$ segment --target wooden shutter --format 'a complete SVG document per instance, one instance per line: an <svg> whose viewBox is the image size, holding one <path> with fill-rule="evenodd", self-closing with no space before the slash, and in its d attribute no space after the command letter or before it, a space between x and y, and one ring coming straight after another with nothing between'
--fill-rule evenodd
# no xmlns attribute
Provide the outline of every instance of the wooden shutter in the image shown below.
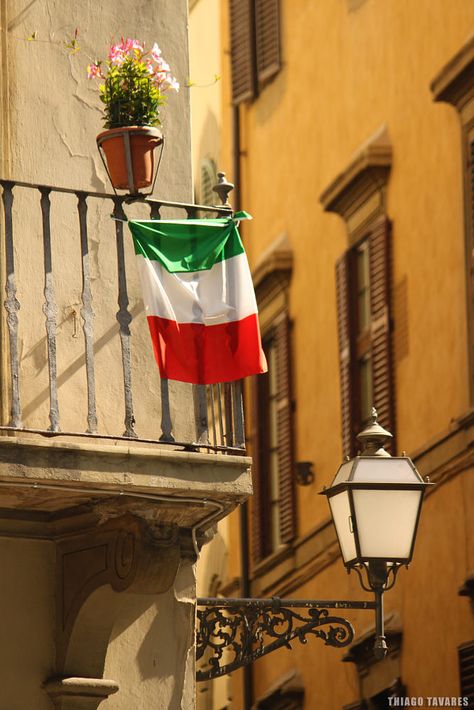
<svg viewBox="0 0 474 710"><path fill-rule="evenodd" d="M336 263L336 280L337 314L339 353L341 409L342 431L342 442L343 456L352 456L353 452L353 434L352 430L353 414L353 402L351 376L351 344L349 290L349 252L346 252Z"/></svg>
<svg viewBox="0 0 474 710"><path fill-rule="evenodd" d="M264 463L263 459L266 442L261 437L265 437L266 427L263 421L264 414L261 410L260 404L262 395L262 388L266 386L266 375L259 375L251 378L251 399L252 403L251 422L252 479L253 485L251 528L251 547L253 564L259 562L265 555L266 510L264 505L266 493Z"/></svg>
<svg viewBox="0 0 474 710"><path fill-rule="evenodd" d="M247 100L254 98L256 92L255 69L255 50L253 0L230 0L230 19L231 53L232 99L235 105Z"/></svg>
<svg viewBox="0 0 474 710"><path fill-rule="evenodd" d="M272 78L281 69L280 42L280 17L279 0L255 0L255 26L257 73L258 81L260 85Z"/></svg>
<svg viewBox="0 0 474 710"><path fill-rule="evenodd" d="M370 288L371 312L371 339L373 378L373 404L377 411L380 424L391 432L395 436L395 411L393 377L393 364L391 326L390 291L391 275L390 242L390 222L383 216L374 226L369 237ZM392 441L391 452L395 452L395 445Z"/></svg>
<svg viewBox="0 0 474 710"><path fill-rule="evenodd" d="M474 641L459 647L458 651L459 657L460 687L460 696L469 698L468 705L470 708L474 707Z"/></svg>
<svg viewBox="0 0 474 710"><path fill-rule="evenodd" d="M275 329L275 335L277 371L277 420L278 454L280 523L280 535L282 543L290 542L296 535L295 504L294 459L293 426L293 409L291 379L291 361L290 322L287 314L278 324Z"/></svg>
<svg viewBox="0 0 474 710"><path fill-rule="evenodd" d="M466 194L467 198L466 203L466 233L465 237L466 241L465 247L466 251L466 271L468 334L468 350L470 377L470 396L471 404L474 404L474 127L467 134L467 155Z"/></svg>

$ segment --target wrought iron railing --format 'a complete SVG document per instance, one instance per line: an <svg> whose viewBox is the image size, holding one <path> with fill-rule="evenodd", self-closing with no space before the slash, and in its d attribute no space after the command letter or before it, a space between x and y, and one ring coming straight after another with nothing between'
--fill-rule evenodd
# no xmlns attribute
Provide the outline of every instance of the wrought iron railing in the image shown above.
<svg viewBox="0 0 474 710"><path fill-rule="evenodd" d="M3 202L2 246L4 263L5 315L2 321L2 414L0 431L22 431L51 436L96 437L106 439L124 439L215 451L240 452L245 448L241 383L225 383L209 386L193 386L161 380L153 361L139 291L131 242L123 229L128 218L194 217L200 213L231 214L230 206L214 207L64 188L0 179Z"/></svg>

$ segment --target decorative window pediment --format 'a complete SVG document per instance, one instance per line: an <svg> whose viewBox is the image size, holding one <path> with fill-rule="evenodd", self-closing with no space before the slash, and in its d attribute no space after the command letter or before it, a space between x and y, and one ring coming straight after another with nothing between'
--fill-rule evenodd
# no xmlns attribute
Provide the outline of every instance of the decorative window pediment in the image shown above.
<svg viewBox="0 0 474 710"><path fill-rule="evenodd" d="M331 182L321 195L320 199L325 211L334 212L340 215L346 222L350 236L357 232L369 221L385 212L385 197L388 178L392 162L392 149L386 127L382 126L356 153L345 169Z"/></svg>
<svg viewBox="0 0 474 710"><path fill-rule="evenodd" d="M461 111L464 105L474 97L474 35L445 66L440 71L434 79L430 86L435 101L443 101L451 104L457 107Z"/></svg>

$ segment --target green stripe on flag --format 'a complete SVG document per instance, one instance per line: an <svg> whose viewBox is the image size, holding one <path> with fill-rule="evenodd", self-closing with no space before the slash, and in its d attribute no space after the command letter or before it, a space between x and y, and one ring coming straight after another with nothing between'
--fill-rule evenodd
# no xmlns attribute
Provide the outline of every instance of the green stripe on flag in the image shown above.
<svg viewBox="0 0 474 710"><path fill-rule="evenodd" d="M243 253L244 249L234 220L223 217L222 219L185 220L164 221L160 220L140 221L128 221L134 240L135 254L141 254L147 259L161 262L167 271L171 273L209 270L216 263Z"/></svg>

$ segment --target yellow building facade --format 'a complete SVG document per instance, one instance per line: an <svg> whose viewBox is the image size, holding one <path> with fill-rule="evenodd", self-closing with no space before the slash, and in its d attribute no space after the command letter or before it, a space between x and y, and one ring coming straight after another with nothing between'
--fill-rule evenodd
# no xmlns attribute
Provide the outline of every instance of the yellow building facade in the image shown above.
<svg viewBox="0 0 474 710"><path fill-rule="evenodd" d="M472 172L474 105L474 7L468 0L407 2L366 0L287 0L221 2L222 72L222 169L239 184L239 205L255 218L241 227L259 301L262 333L270 367L269 375L247 387L248 442L254 461L254 496L249 508L248 541L250 568L242 570L241 517L232 513L228 589L237 597L248 572L251 596L315 599L365 599L356 577L345 573L326 501L319 492L331 482L344 456L356 453L355 437L376 405L381 423L395 434L394 453L408 452L420 472L435 484L425 499L412 567L401 571L394 589L385 596L389 655L379 662L370 654L374 619L365 611L347 613L356 627L356 639L349 651L327 649L319 639L278 651L254 663L250 672L235 672L231 708L297 708L388 707L389 697L422 698L426 708L430 697L467 698L473 691L474 622L472 607L474 558L473 475L474 393Z"/></svg>

